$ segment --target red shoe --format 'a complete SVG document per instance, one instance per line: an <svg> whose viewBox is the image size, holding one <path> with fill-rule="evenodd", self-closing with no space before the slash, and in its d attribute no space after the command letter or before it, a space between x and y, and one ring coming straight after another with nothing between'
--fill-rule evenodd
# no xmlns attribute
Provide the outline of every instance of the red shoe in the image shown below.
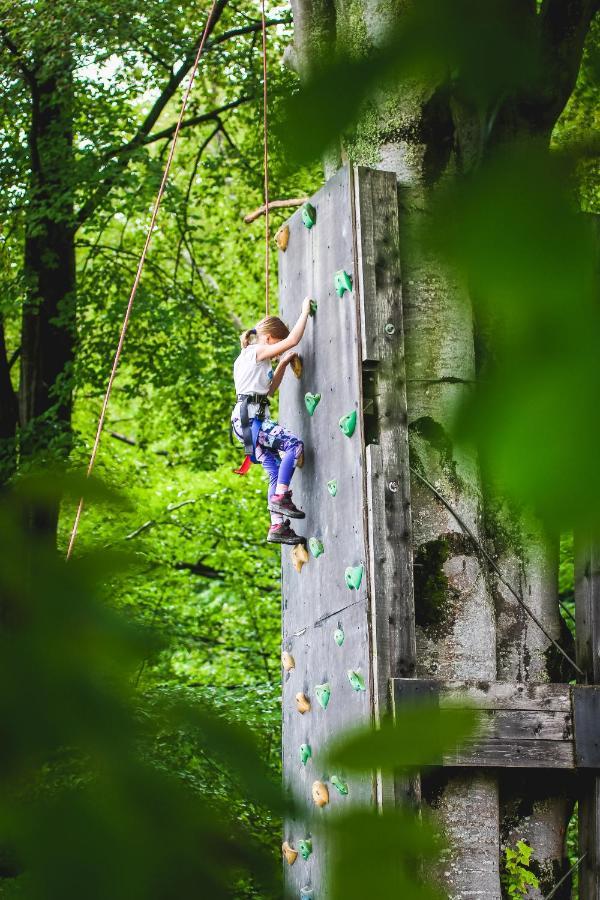
<svg viewBox="0 0 600 900"><path fill-rule="evenodd" d="M295 545L301 543L306 543L306 538L302 536L297 535L290 526L289 520L286 520L282 523L274 524L270 527L268 532L267 541L273 543Z"/></svg>
<svg viewBox="0 0 600 900"><path fill-rule="evenodd" d="M291 518L297 518L301 519L305 517L305 513L296 507L292 500L292 492L288 491L283 494L273 494L268 505L268 509L272 512L286 515Z"/></svg>

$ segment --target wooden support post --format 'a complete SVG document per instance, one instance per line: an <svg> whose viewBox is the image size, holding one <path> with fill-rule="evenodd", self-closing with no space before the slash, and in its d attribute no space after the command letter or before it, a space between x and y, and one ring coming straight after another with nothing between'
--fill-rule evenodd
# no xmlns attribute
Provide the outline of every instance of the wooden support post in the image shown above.
<svg viewBox="0 0 600 900"><path fill-rule="evenodd" d="M576 543L575 594L577 663L584 670L589 684L600 684L600 547L587 541L580 545ZM585 774L580 775L579 806L579 856L586 854L580 865L579 882L579 900L600 900L600 777L596 774ZM600 722L597 717L593 724L597 734L600 729Z"/></svg>

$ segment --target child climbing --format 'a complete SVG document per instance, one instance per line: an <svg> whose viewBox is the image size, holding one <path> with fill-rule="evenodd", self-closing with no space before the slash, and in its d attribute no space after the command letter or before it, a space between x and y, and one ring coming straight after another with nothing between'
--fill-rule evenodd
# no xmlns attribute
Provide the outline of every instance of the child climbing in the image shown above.
<svg viewBox="0 0 600 900"><path fill-rule="evenodd" d="M262 464L269 478L268 503L271 519L267 540L272 543L289 544L305 543L305 538L296 534L290 525L290 518L304 518L305 514L293 504L290 484L295 468L302 466L304 446L302 440L269 417L269 399L279 387L287 367L295 356L294 350L303 336L311 308L310 298L305 298L301 314L291 331L277 316L267 316L254 327L243 333L240 340L242 349L234 364L234 378L237 400L231 419L233 433L243 445L248 459ZM271 367L271 359L280 358L274 372ZM242 475L248 469L245 464L239 471Z"/></svg>

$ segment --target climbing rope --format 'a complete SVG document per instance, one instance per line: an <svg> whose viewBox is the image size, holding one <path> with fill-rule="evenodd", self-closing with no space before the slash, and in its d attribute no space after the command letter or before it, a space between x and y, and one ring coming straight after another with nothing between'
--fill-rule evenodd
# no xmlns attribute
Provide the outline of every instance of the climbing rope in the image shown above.
<svg viewBox="0 0 600 900"><path fill-rule="evenodd" d="M140 280L170 172L182 124L213 16L218 0L213 0L206 22L184 96L170 149L152 214L145 241L126 309L114 358L99 418L94 442L87 469L87 478L91 475L95 464L108 405L122 350L127 329ZM84 501L82 496L79 501L69 541L66 558L70 559L78 532ZM265 43L264 0L263 1L263 46Z"/></svg>
<svg viewBox="0 0 600 900"><path fill-rule="evenodd" d="M265 5L265 0L261 1L262 42L263 78L263 136L264 156L263 160L264 170L264 196L265 218L265 316L269 316L270 304L269 291L270 245L269 200L269 170L268 147L268 102L267 79L267 51Z"/></svg>

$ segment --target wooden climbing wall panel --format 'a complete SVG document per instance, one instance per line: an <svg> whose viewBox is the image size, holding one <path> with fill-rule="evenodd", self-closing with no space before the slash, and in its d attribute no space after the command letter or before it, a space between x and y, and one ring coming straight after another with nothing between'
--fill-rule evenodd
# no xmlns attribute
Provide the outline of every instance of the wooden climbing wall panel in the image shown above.
<svg viewBox="0 0 600 900"><path fill-rule="evenodd" d="M359 779L324 770L318 756L330 741L348 730L373 721L386 704L388 678L411 675L414 669L414 625L410 547L410 514L396 177L390 173L346 167L338 172L312 199L317 221L310 230L303 224L301 209L288 220L289 244L279 255L279 313L291 327L306 295L318 302L317 314L310 320L300 348L304 372L298 381L288 373L281 388L280 420L305 441L305 465L293 478L294 501L306 512L306 520L293 523L299 533L322 541L324 554L310 558L299 573L292 564L290 547L282 550L282 649L294 657L295 667L283 675L283 782L307 813L303 819L286 822L284 840L297 849L299 840L312 839L312 855L285 866L287 887L291 897L300 897L303 887L312 889L315 898L326 896L331 849L318 833L319 823L345 804L382 804L390 790L372 778ZM319 808L312 803L313 782L322 781L329 791L329 805ZM342 269L352 277L352 289L339 297L334 286L334 274ZM353 436L343 434L338 420L354 411L358 418ZM346 585L346 570L360 571L365 570L358 590ZM331 697L325 709L317 702L317 685L328 685ZM312 706L303 715L297 710L295 697L303 692ZM312 417L305 405L305 394L321 394ZM309 745L313 757L302 764L301 745ZM349 787L347 796L336 789L334 775Z"/></svg>

